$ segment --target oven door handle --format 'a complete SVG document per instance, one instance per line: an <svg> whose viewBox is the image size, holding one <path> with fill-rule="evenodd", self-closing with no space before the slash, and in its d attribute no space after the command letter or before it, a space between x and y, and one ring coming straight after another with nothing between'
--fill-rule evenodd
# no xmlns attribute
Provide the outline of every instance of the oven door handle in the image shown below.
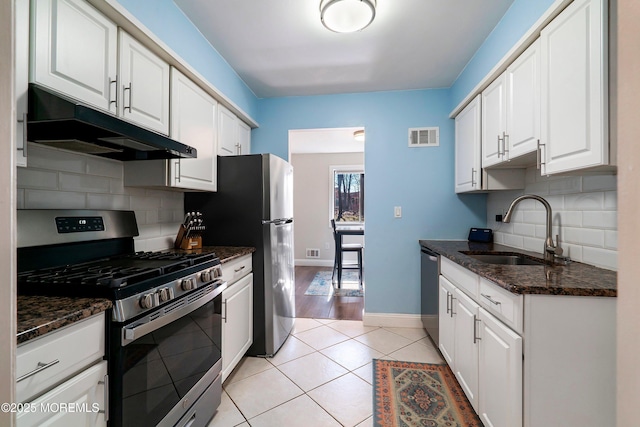
<svg viewBox="0 0 640 427"><path fill-rule="evenodd" d="M201 298L189 304L166 315L158 318L147 323L135 326L136 327L126 327L122 329L121 345L124 347L143 336L155 331L160 328L180 318L185 316L203 306L222 293L222 290L226 288L226 283L218 286L209 293Z"/></svg>

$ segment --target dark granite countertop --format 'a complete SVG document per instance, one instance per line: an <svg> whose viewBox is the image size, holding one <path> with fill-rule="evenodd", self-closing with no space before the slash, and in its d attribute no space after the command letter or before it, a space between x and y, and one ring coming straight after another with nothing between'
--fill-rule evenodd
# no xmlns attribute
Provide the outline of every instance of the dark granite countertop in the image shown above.
<svg viewBox="0 0 640 427"><path fill-rule="evenodd" d="M516 294L539 294L585 296L596 296L613 297L617 296L617 272L599 268L579 262L572 262L567 265L500 265L484 263L462 253L459 251L482 252L499 252L520 253L538 259L542 258L542 254L527 251L493 243L480 243L464 241L453 241L419 240L420 245L429 249L449 259L458 264Z"/></svg>
<svg viewBox="0 0 640 427"><path fill-rule="evenodd" d="M224 246L208 246L204 248L213 250L220 259L223 264L227 262L231 261L239 257L250 254L257 250L253 247L246 247Z"/></svg>
<svg viewBox="0 0 640 427"><path fill-rule="evenodd" d="M42 296L28 296L18 295L17 300L17 343L20 344L96 314L106 311L112 307L112 303L108 299L96 298L77 298Z"/></svg>

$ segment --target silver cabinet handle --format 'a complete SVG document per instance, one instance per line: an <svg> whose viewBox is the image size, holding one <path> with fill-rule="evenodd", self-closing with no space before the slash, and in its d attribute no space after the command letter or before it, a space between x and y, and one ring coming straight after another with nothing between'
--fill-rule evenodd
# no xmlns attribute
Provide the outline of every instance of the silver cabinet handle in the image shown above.
<svg viewBox="0 0 640 427"><path fill-rule="evenodd" d="M125 92L128 91L129 91L129 105L127 106L123 106L123 112L128 109L130 114L131 113L131 109L132 89L132 83L130 82L128 86L124 86L123 89L123 101L124 103L125 96Z"/></svg>
<svg viewBox="0 0 640 427"><path fill-rule="evenodd" d="M540 170L542 169L542 165L545 165L545 162L542 161L542 147L546 146L545 145L540 143L540 140L538 140L537 143L537 169Z"/></svg>
<svg viewBox="0 0 640 427"><path fill-rule="evenodd" d="M473 188L476 184L476 182L474 178L476 173L476 172L475 168L472 168L472 177L471 182L472 180L471 184Z"/></svg>
<svg viewBox="0 0 640 427"><path fill-rule="evenodd" d="M501 305L501 302L499 301L494 300L490 295L488 295L481 293L481 296L490 301L492 304L497 305Z"/></svg>
<svg viewBox="0 0 640 427"><path fill-rule="evenodd" d="M453 294L451 294L451 306L450 317L452 317L456 314L453 310L454 306L454 300L456 300L457 299L453 297Z"/></svg>
<svg viewBox="0 0 640 427"><path fill-rule="evenodd" d="M109 79L109 107L111 104L115 104L117 109L118 91L117 89L118 85L118 80L116 75L116 79ZM115 85L115 95L114 99L111 99L111 88L114 83Z"/></svg>
<svg viewBox="0 0 640 427"><path fill-rule="evenodd" d="M99 381L98 384L104 385L104 410L99 410L98 413L103 413L104 415L104 421L107 422L109 421L109 386L108 375L104 375L103 381Z"/></svg>
<svg viewBox="0 0 640 427"><path fill-rule="evenodd" d="M478 340L482 340L481 339L478 335L477 337L477 326L476 328L477 323L481 322L481 320L477 318L477 314L472 317L474 318L473 335L473 343L476 344Z"/></svg>
<svg viewBox="0 0 640 427"><path fill-rule="evenodd" d="M24 157L27 157L27 114L26 112L22 114L22 119L18 119L17 121L22 124L23 131L22 140L22 147L17 147L17 151L22 151Z"/></svg>
<svg viewBox="0 0 640 427"><path fill-rule="evenodd" d="M509 135L507 134L503 130L503 139L502 137L503 143L503 159L506 155L507 161L510 161L509 148L508 150Z"/></svg>
<svg viewBox="0 0 640 427"><path fill-rule="evenodd" d="M451 293L447 291L447 294L446 311L447 309L446 314L449 314L451 310L450 303L450 301Z"/></svg>
<svg viewBox="0 0 640 427"><path fill-rule="evenodd" d="M502 142L504 147L504 137L501 137L499 134L497 137L497 155L499 159L502 156L504 156L504 152L501 152L500 147L500 143ZM504 136L504 132L503 131L503 136Z"/></svg>
<svg viewBox="0 0 640 427"><path fill-rule="evenodd" d="M244 266L239 267L241 268L235 269L234 268L234 272L237 273L243 270L246 266L242 265Z"/></svg>
<svg viewBox="0 0 640 427"><path fill-rule="evenodd" d="M59 359L56 359L51 362L47 363L39 362L37 364L38 367L34 370L17 378L16 382L20 382L35 375L40 372L58 363L59 363Z"/></svg>
<svg viewBox="0 0 640 427"><path fill-rule="evenodd" d="M223 302L224 308L224 316L222 317L226 325L227 321L227 311L228 307L227 304L227 300L226 298Z"/></svg>
<svg viewBox="0 0 640 427"><path fill-rule="evenodd" d="M181 180L181 167L180 158L178 158L176 163L175 164L175 180L178 182L182 181Z"/></svg>

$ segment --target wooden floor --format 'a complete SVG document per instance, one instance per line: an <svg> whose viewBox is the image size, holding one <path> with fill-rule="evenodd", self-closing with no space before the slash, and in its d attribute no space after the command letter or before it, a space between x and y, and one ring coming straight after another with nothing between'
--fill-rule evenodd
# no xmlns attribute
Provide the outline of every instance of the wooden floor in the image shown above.
<svg viewBox="0 0 640 427"><path fill-rule="evenodd" d="M303 295L318 271L331 271L331 268L321 267L295 266L295 291L296 317L348 320L362 320L364 308L364 297L335 297Z"/></svg>

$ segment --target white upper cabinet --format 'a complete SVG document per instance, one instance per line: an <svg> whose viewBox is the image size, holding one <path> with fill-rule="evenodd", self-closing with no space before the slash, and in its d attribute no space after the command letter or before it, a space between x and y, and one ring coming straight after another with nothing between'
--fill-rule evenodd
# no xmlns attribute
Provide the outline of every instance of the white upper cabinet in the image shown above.
<svg viewBox="0 0 640 427"><path fill-rule="evenodd" d="M480 155L481 143L481 95L477 95L455 118L455 193L479 190L481 189L481 159Z"/></svg>
<svg viewBox="0 0 640 427"><path fill-rule="evenodd" d="M32 15L31 80L54 89L104 110L116 113L117 37L117 26L83 0L32 0Z"/></svg>
<svg viewBox="0 0 640 427"><path fill-rule="evenodd" d="M119 53L120 57L119 72L119 95L122 99L118 104L118 114L123 118L164 134L169 135L169 90L170 68L168 64L124 31L120 30L119 35Z"/></svg>
<svg viewBox="0 0 640 427"><path fill-rule="evenodd" d="M541 112L541 143L543 158L541 174L552 174L609 164L607 72L606 0L575 0L541 31L541 91L542 95Z"/></svg>
<svg viewBox="0 0 640 427"><path fill-rule="evenodd" d="M250 154L251 130L250 126L249 126L240 120L238 120L238 134L237 138L238 142L238 148L239 154Z"/></svg>
<svg viewBox="0 0 640 427"><path fill-rule="evenodd" d="M503 74L492 82L482 93L482 167L487 167L503 161L505 146L504 140L506 132L506 74Z"/></svg>
<svg viewBox="0 0 640 427"><path fill-rule="evenodd" d="M32 23L31 58L31 81L44 85L85 103L118 115L122 118L166 135L169 133L169 65L117 26L85 1L81 0L33 0L31 4Z"/></svg>
<svg viewBox="0 0 640 427"><path fill-rule="evenodd" d="M223 156L233 155L250 154L250 150L251 128L243 122L233 113L220 104L218 115L218 155Z"/></svg>
<svg viewBox="0 0 640 427"><path fill-rule="evenodd" d="M198 86L176 69L171 67L171 126L170 137L182 143L197 148L197 159L185 159L130 161L124 163L124 186L161 187L168 187L188 190L217 191L217 113L218 103Z"/></svg>
<svg viewBox="0 0 640 427"><path fill-rule="evenodd" d="M524 154L535 152L540 134L540 43L539 38L521 54L508 68L505 75L507 87L506 108L506 134L504 156L508 162Z"/></svg>
<svg viewBox="0 0 640 427"><path fill-rule="evenodd" d="M217 135L217 113L218 103L194 83L173 67L171 73L171 102L172 106L171 127L171 137L182 143L197 148L197 159L178 159L171 160L170 177L171 186L197 190L216 191L217 171L216 141Z"/></svg>
<svg viewBox="0 0 640 427"><path fill-rule="evenodd" d="M539 41L537 40L508 67L506 71L490 84L482 93L482 166L487 167L512 160L524 154L535 152L540 132L540 58ZM507 164L511 167L516 164Z"/></svg>

